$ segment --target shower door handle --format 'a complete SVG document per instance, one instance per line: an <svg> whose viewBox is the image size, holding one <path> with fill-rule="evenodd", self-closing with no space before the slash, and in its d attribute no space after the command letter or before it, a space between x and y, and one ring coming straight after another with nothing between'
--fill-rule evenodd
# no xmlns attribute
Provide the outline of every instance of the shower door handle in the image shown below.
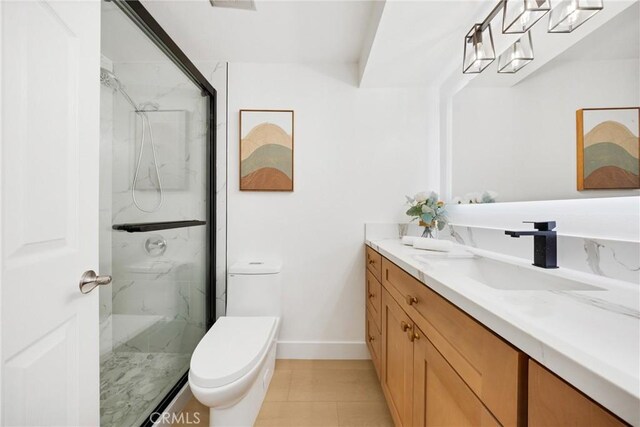
<svg viewBox="0 0 640 427"><path fill-rule="evenodd" d="M97 275L94 270L89 270L84 272L80 279L79 286L81 293L86 294L90 292L99 286L104 285L110 284L112 281L112 277L109 275Z"/></svg>

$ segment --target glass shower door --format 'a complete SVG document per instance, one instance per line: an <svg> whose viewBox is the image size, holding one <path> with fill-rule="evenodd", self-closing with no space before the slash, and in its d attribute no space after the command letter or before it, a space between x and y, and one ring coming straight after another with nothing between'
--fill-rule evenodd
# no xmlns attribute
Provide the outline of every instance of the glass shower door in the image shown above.
<svg viewBox="0 0 640 427"><path fill-rule="evenodd" d="M100 202L100 270L113 276L112 286L100 288L101 396L101 425L106 426L131 426L144 424L151 413L184 376L188 369L191 355L207 328L208 268L208 252L207 195L209 170L208 153L209 99L149 38L141 29L112 2L102 2L101 127Z"/></svg>

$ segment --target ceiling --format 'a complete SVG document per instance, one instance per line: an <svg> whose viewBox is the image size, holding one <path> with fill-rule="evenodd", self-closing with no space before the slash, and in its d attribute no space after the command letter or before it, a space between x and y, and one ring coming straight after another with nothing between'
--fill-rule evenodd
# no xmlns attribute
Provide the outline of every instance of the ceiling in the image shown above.
<svg viewBox="0 0 640 427"><path fill-rule="evenodd" d="M559 56L556 60L565 61L592 60L612 60L635 59L640 58L640 3L637 3L591 33Z"/></svg>
<svg viewBox="0 0 640 427"><path fill-rule="evenodd" d="M547 20L544 18L531 29L535 59L515 74L497 74L497 59L480 74L472 75L469 85L475 87L508 87L513 86L533 75L552 61L587 59L597 60L614 59L632 55L633 50L637 53L639 46L637 27L639 20L638 0L612 0L604 2L604 9L599 12L573 32L566 34L553 34L547 32ZM497 57L519 37L519 35L503 35L500 30L502 22L499 17L493 21L495 48Z"/></svg>
<svg viewBox="0 0 640 427"><path fill-rule="evenodd" d="M443 1L387 1L384 8L366 64L366 69L361 78L361 86L428 86L437 83L454 68L460 69L463 55L463 37L478 19L487 14L495 5L496 1L441 0Z"/></svg>
<svg viewBox="0 0 640 427"><path fill-rule="evenodd" d="M370 24L373 1L315 1L311 0L281 1L256 0L256 11L214 7L206 0L166 1L142 0L143 4L180 47L195 61L263 62L276 63L356 63L359 57L365 33Z"/></svg>
<svg viewBox="0 0 640 427"><path fill-rule="evenodd" d="M462 57L462 37L475 22L494 7L495 0L297 0L290 1L256 0L256 11L211 7L209 0L141 0L144 5L185 52L195 61L263 62L276 63L358 63L367 73L362 73L361 86L379 87L388 86L428 86L442 78Z"/></svg>
<svg viewBox="0 0 640 427"><path fill-rule="evenodd" d="M638 52L638 31L630 23L638 23L638 0L608 0L604 10L571 34L547 34L544 23L533 27L536 60L515 75L496 74L496 61L480 75L462 75L463 38L473 23L481 21L496 4L495 0L256 0L256 11L213 7L208 0L140 0L174 40L194 62L215 61L279 63L359 63L361 87L440 86L443 82L464 79L475 86L513 86L564 52L576 45L573 55L627 55ZM150 49L134 33L137 29L129 22L119 22L112 10L105 18L114 29L103 33L103 52L113 54L113 61L158 61L159 50ZM514 42L516 36L500 34L501 22L492 22L497 55ZM600 43L594 52L590 42L579 43L582 39L595 41L604 35L587 37L613 18L606 36L613 39L609 47ZM636 12L625 13L624 21L613 19L626 9ZM619 50L611 49L614 44Z"/></svg>

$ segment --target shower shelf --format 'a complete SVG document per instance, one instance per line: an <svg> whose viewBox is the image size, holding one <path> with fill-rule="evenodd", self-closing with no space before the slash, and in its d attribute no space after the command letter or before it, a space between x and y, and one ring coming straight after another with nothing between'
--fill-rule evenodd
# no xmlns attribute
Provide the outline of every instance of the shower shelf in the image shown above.
<svg viewBox="0 0 640 427"><path fill-rule="evenodd" d="M179 221L168 221L160 222L138 223L115 224L111 227L115 230L124 231L131 233L138 232L145 232L161 230L190 227L206 225L206 221L196 220L183 220Z"/></svg>

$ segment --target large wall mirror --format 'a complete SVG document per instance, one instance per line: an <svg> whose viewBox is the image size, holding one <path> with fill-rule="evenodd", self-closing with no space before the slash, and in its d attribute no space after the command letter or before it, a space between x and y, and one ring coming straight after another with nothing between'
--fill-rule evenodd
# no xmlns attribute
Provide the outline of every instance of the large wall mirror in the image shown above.
<svg viewBox="0 0 640 427"><path fill-rule="evenodd" d="M610 110L584 112L585 149L589 150L584 165L590 187L615 189L578 189L577 173L580 162L577 147L577 124L576 111L582 109L603 109L640 106L640 4L636 2L594 30L514 86L500 87L492 84L499 75L476 78L454 95L452 103L451 180L452 195L462 197L466 194L491 190L497 193L497 201L519 201L639 195L640 191L633 188L638 179L638 113ZM599 141L587 133L603 122L611 122L596 130ZM596 146L595 142L610 142Z"/></svg>

